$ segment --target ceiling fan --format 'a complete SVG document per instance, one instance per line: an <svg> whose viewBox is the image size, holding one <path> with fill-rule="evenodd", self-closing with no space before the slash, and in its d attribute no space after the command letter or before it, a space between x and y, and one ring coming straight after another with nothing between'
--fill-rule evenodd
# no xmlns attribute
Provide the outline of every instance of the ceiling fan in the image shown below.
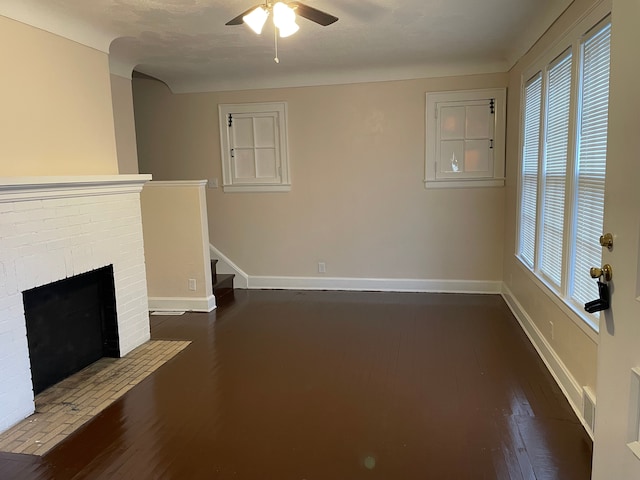
<svg viewBox="0 0 640 480"><path fill-rule="evenodd" d="M278 44L277 40L279 31L280 37L287 37L298 31L299 27L295 22L296 14L323 26L327 26L338 21L337 17L314 8L297 1L286 2L266 0L264 4L257 5L249 9L226 23L226 25L237 25L245 23L257 34L261 34L263 28L268 17L272 14L273 22L275 27L274 31L275 53L274 61L279 64L278 51Z"/></svg>
<svg viewBox="0 0 640 480"><path fill-rule="evenodd" d="M281 37L289 36L297 31L299 27L295 23L295 14L323 26L327 26L338 21L337 17L314 8L297 1L287 2L274 2L271 0L266 0L265 4L260 4L252 7L226 23L226 25L239 25L246 22L256 33L260 34L268 16L272 14L274 23L280 32Z"/></svg>

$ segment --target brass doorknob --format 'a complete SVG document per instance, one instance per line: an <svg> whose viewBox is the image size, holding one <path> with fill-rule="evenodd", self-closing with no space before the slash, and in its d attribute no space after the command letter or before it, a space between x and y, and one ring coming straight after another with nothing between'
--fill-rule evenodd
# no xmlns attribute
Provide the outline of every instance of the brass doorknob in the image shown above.
<svg viewBox="0 0 640 480"><path fill-rule="evenodd" d="M612 268L610 264L605 264L602 268L594 267L590 268L590 274L592 278L598 279L604 277L604 281L611 281L613 272L612 273Z"/></svg>

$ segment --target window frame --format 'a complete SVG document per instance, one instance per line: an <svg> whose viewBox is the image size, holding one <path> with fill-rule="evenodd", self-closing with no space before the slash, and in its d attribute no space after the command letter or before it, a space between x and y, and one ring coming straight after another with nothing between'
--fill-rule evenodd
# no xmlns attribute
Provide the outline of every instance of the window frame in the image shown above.
<svg viewBox="0 0 640 480"><path fill-rule="evenodd" d="M484 89L438 92L426 92L425 122L425 188L460 188L483 187L503 187L505 180L505 143L506 121L506 88ZM495 109L493 131L493 171L491 175L479 177L471 172L467 175L463 171L455 178L437 177L437 146L440 141L437 114L438 104L457 102L475 102L489 99L495 99Z"/></svg>
<svg viewBox="0 0 640 480"><path fill-rule="evenodd" d="M570 229L567 229L567 222L572 210L569 206L567 199L573 191L572 189L573 181L569 178L572 174L572 169L569 168L569 159L574 157L575 149L575 136L573 132L575 128L576 112L575 108L576 102L575 90L576 68L574 50L572 46L566 48L548 64L542 69L543 86L542 91L541 128L540 160L538 173L539 177L538 186L538 211L537 220L545 217L545 210L548 205L546 199L548 180L550 176L546 174L547 164L548 128L547 115L549 111L549 87L551 70L563 63L568 56L570 60L570 95L568 109L568 114L566 157L564 175L562 215L562 243L560 247L560 279L557 283L548 272L542 266L542 252L544 245L544 232L536 228L534 264L534 272L555 290L559 292L565 298L566 294L567 264L567 248L569 243L566 237L571 236Z"/></svg>
<svg viewBox="0 0 640 480"><path fill-rule="evenodd" d="M287 102L264 102L260 103L220 104L218 106L223 189L224 193L233 192L287 192L291 190L291 182L288 143L288 109ZM272 114L276 118L275 131L276 170L278 168L279 181L259 181L258 177L245 182L234 180L234 166L231 151L230 128L228 122L229 115L233 114L262 116Z"/></svg>
<svg viewBox="0 0 640 480"><path fill-rule="evenodd" d="M539 159L542 148L543 134L541 126L544 113L544 105L543 98L544 96L542 72L538 72L534 76L523 82L522 89L521 117L520 134L520 153L518 183L518 213L516 253L520 261L528 268L532 270L537 263L535 243L538 236L538 205L541 186L538 180L540 172L540 164ZM532 189L535 193L532 230L534 241L533 250L531 253L531 260L520 254L521 250L520 241L522 237L522 218L524 214L522 203L525 173L525 166L524 151L525 145L526 99L527 87L537 81L540 81L539 94L539 99L537 99L538 112L537 125L537 142L535 156L535 188Z"/></svg>
<svg viewBox="0 0 640 480"><path fill-rule="evenodd" d="M580 106L583 81L581 75L584 60L582 53L583 45L606 24L611 22L611 0L604 0L596 4L588 11L557 41L547 50L522 71L520 86L519 138L517 193L515 257L523 270L528 273L537 285L594 341L598 342L600 316L595 317L583 311L583 305L579 305L571 296L572 269L574 248L571 243L576 237L575 217L577 208L577 167L579 151L578 147L581 118ZM527 86L539 75L543 78L539 140L540 160L544 156L547 107L548 72L551 67L568 49L571 53L572 59L570 112L565 189L564 228L562 251L562 278L560 286L555 286L540 270L540 246L541 236L540 229L541 207L544 182L540 180L544 174L541 169L543 161L539 160L537 186L534 265L530 266L525 258L519 254L524 251L521 244L522 236L522 211L523 167L525 112L525 95Z"/></svg>

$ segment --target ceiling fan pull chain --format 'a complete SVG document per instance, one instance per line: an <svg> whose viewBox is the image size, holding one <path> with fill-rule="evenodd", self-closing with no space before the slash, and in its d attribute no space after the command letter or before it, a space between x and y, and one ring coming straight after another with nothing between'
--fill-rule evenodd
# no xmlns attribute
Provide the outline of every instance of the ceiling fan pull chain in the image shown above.
<svg viewBox="0 0 640 480"><path fill-rule="evenodd" d="M278 41L277 28L274 24L274 35L275 51L275 55L274 59L275 63L279 64L278 51Z"/></svg>

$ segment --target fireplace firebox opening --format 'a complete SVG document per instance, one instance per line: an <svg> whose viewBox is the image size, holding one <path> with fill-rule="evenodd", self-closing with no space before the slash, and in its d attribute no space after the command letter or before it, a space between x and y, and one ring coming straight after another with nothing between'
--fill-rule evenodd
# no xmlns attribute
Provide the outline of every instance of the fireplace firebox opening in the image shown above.
<svg viewBox="0 0 640 480"><path fill-rule="evenodd" d="M120 357L119 341L113 270L113 265L105 267L71 277L46 285L23 291L28 343L34 395L42 391L103 357Z"/></svg>

